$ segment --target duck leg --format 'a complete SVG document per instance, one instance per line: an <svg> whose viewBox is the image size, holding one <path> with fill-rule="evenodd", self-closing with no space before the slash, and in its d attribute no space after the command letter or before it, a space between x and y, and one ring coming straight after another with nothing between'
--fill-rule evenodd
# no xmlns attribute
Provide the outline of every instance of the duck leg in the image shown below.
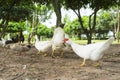
<svg viewBox="0 0 120 80"><path fill-rule="evenodd" d="M86 60L85 58L80 66L81 66L81 67L86 65Z"/></svg>
<svg viewBox="0 0 120 80"><path fill-rule="evenodd" d="M93 66L98 67L100 66L100 62L98 61L94 64L93 65Z"/></svg>
<svg viewBox="0 0 120 80"><path fill-rule="evenodd" d="M40 51L38 51L37 54L40 54Z"/></svg>
<svg viewBox="0 0 120 80"><path fill-rule="evenodd" d="M62 50L61 54L61 58L65 57L64 56L64 52Z"/></svg>
<svg viewBox="0 0 120 80"><path fill-rule="evenodd" d="M52 58L55 58L54 54L55 50L53 48L52 52L52 56L51 54Z"/></svg>
<svg viewBox="0 0 120 80"><path fill-rule="evenodd" d="M37 55L40 55L41 54L40 50L38 53L37 51Z"/></svg>
<svg viewBox="0 0 120 80"><path fill-rule="evenodd" d="M46 57L47 55L47 53L44 53L43 56Z"/></svg>

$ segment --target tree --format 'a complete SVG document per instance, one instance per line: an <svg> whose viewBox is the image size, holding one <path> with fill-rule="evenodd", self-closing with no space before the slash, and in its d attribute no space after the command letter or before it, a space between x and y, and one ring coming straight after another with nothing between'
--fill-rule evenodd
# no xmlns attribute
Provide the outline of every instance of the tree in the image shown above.
<svg viewBox="0 0 120 80"><path fill-rule="evenodd" d="M67 24L66 25L64 28L65 32L70 35L73 35L71 36L75 38L75 36L76 34L76 37L80 37L79 33L80 35L81 33L82 32L78 30L82 30L79 28L81 28L79 23L78 20L79 19L77 19L73 20L72 22L70 22Z"/></svg>
<svg viewBox="0 0 120 80"><path fill-rule="evenodd" d="M37 33L35 33L39 36L44 36L49 38L52 37L52 29L51 28L47 28L47 26L41 24L38 26Z"/></svg>
<svg viewBox="0 0 120 80"><path fill-rule="evenodd" d="M51 6L47 7L47 3L44 3L44 0L43 2L39 1L38 2L34 2L35 11L34 9L33 12L29 19L28 20L29 23L31 23L33 24L30 24L29 29L28 27L29 30L28 31L29 33L28 42L30 45L31 38L36 34L38 30L37 29L41 28L37 26L42 24L41 23L45 21L51 17L51 13L54 11L50 10L51 8Z"/></svg>
<svg viewBox="0 0 120 80"><path fill-rule="evenodd" d="M8 33L16 33L20 31L22 29L24 32L26 29L25 22L9 22L8 27L6 31Z"/></svg>
<svg viewBox="0 0 120 80"><path fill-rule="evenodd" d="M62 17L61 12L61 8L63 4L64 0L44 0L44 4L45 2L49 8L49 5L52 5L53 8L57 18L56 21L56 27L58 27L61 23L62 25L61 19Z"/></svg>
<svg viewBox="0 0 120 80"><path fill-rule="evenodd" d="M46 4L44 0L43 1L41 0L19 0L21 1L13 0L2 0L4 1L0 1L0 20L1 18L0 24L1 28L0 26L0 37L2 37L3 33L4 35L6 31L10 31L12 26L13 30L14 31L15 31L17 27L18 29L20 28L15 25L14 26L14 22L16 24L18 21L19 23L27 21L29 25L24 26L28 28L25 29L29 29L28 32L30 29L30 38L32 38L32 37L34 33L37 29L38 24L43 22L48 19L49 19L52 12L50 9L52 8L50 7L46 7ZM9 22L13 22L13 24L11 25L9 25ZM22 27L21 26L19 27L24 29L22 30L26 30ZM36 3L37 5L34 4ZM34 31L33 29L34 27ZM32 36L31 35L32 33Z"/></svg>
<svg viewBox="0 0 120 80"><path fill-rule="evenodd" d="M65 0L65 5L67 9L71 9L75 12L78 17L79 22L81 26L81 27L86 35L88 40L88 44L91 43L92 35L94 32L94 31L96 24L96 18L97 12L101 9L107 9L111 6L117 4L117 1L115 0L106 0L108 1L104 0L74 0L76 1L72 0ZM80 9L84 7L85 8L87 8L89 5L89 9L90 7L93 11L93 12L89 17L89 21L88 28L89 26L88 30L83 24L83 18L82 20Z"/></svg>
<svg viewBox="0 0 120 80"><path fill-rule="evenodd" d="M105 29L107 33L108 31L111 30L115 33L116 33L116 31L117 25L116 27L118 20L117 21L117 16L116 12L113 11L113 9L109 9L109 10L104 11L106 10L101 10L98 12L97 21L96 30L101 30L102 33L103 29L105 32Z"/></svg>
<svg viewBox="0 0 120 80"><path fill-rule="evenodd" d="M118 0L119 4L117 6L118 20L118 24L117 33L117 38L119 44L119 39L120 27L120 11L119 10L120 0Z"/></svg>
<svg viewBox="0 0 120 80"><path fill-rule="evenodd" d="M1 36L2 38L3 33L4 35L8 26L9 21L16 21L17 22L25 20L26 16L27 18L31 12L31 10L34 8L31 8L32 6L32 2L29 0L24 0L20 1L14 0L4 0L0 2L0 7L1 5L0 10L0 19L2 20L0 24L1 28L0 38ZM27 7L30 6L31 6L31 7Z"/></svg>
<svg viewBox="0 0 120 80"><path fill-rule="evenodd" d="M52 0L52 4L57 18L56 24L57 28L61 23L62 25L61 18L61 4L60 0Z"/></svg>

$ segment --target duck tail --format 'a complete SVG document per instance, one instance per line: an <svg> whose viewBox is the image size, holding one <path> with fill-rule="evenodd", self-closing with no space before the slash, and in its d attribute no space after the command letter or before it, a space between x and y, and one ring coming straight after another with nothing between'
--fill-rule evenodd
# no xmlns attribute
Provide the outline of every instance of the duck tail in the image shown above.
<svg viewBox="0 0 120 80"><path fill-rule="evenodd" d="M105 43L105 45L109 45L112 44L113 40L114 42L114 37L110 37Z"/></svg>

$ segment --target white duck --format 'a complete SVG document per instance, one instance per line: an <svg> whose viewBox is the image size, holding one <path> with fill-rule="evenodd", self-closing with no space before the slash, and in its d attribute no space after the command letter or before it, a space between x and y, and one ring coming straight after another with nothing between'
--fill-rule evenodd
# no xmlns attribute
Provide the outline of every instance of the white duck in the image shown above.
<svg viewBox="0 0 120 80"><path fill-rule="evenodd" d="M0 42L0 46L5 47L6 43L5 44L6 40L2 38L1 38Z"/></svg>
<svg viewBox="0 0 120 80"><path fill-rule="evenodd" d="M39 41L38 37L37 36L36 34L35 36L36 42L35 43L35 47L39 52L40 53L44 53L44 56L48 55L45 53L49 53L52 47L52 42L50 41Z"/></svg>
<svg viewBox="0 0 120 80"><path fill-rule="evenodd" d="M65 46L63 49L65 53L66 51L68 53L69 52L73 52L72 48L70 44L64 42ZM70 39L68 34L65 33L65 38Z"/></svg>
<svg viewBox="0 0 120 80"><path fill-rule="evenodd" d="M65 46L64 41L65 35L64 31L61 27L57 27L54 31L54 34L52 40L52 57L56 57L54 55L55 51L60 51L61 53L61 57L63 57L63 49Z"/></svg>
<svg viewBox="0 0 120 80"><path fill-rule="evenodd" d="M99 42L91 44L85 45L80 45L72 42L68 39L64 39L65 42L71 45L72 48L75 53L82 58L84 58L84 60L81 65L82 66L86 65L86 63L85 63L87 59L89 59L93 61L97 61L101 59L103 57L104 53L105 50L109 48L109 47L112 43L114 41L114 37L112 37L107 40L108 41L103 42ZM96 64L96 66L99 66L101 64Z"/></svg>
<svg viewBox="0 0 120 80"><path fill-rule="evenodd" d="M11 36L10 38L10 34L7 35L8 39L6 40L11 40L12 42Z"/></svg>

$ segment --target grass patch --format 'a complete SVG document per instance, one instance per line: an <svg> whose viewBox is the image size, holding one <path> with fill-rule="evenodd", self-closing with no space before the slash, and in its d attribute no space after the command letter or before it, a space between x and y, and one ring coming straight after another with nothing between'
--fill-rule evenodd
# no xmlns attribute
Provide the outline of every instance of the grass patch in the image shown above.
<svg viewBox="0 0 120 80"><path fill-rule="evenodd" d="M77 43L80 44L87 44L87 40L72 40L72 41ZM105 40L92 40L92 43L101 42L107 41ZM116 40L111 44L116 44L120 44L120 42L118 43L118 41Z"/></svg>

